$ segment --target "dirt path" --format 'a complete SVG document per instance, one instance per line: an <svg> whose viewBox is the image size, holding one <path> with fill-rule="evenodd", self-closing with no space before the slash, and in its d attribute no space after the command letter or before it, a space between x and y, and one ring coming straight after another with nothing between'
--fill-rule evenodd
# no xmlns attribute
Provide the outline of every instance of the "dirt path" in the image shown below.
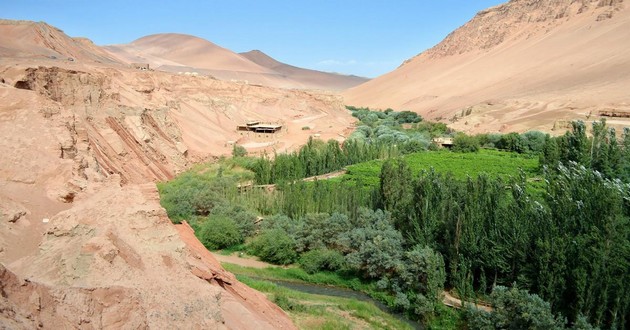
<svg viewBox="0 0 630 330"><path fill-rule="evenodd" d="M302 181L311 182L317 180L326 180L338 177L343 175L347 173L347 169L343 169L338 171L328 173L320 175L303 178ZM276 184L257 185L252 185L250 180L250 183L244 184L238 184L239 189L244 189L244 190L252 188L263 188L270 192L275 191Z"/></svg>
<svg viewBox="0 0 630 330"><path fill-rule="evenodd" d="M447 306L454 308L461 309L462 307L462 301L459 299L452 296L449 292L445 291L443 291L443 295L442 302ZM487 312L491 312L492 308L489 306L482 304L472 304L478 309L479 309L483 310ZM473 303L467 302L467 304L471 304Z"/></svg>
<svg viewBox="0 0 630 330"><path fill-rule="evenodd" d="M318 180L326 180L338 177L343 175L347 173L347 169L343 169L338 171L337 171L315 176L304 178L303 181L307 181L308 182Z"/></svg>
<svg viewBox="0 0 630 330"><path fill-rule="evenodd" d="M214 257L221 263L225 262L245 267L249 267L254 268L261 269L269 267L278 267L278 266L268 263L254 259L253 257L247 256L240 257L237 252L231 255L223 255L215 252L211 252Z"/></svg>

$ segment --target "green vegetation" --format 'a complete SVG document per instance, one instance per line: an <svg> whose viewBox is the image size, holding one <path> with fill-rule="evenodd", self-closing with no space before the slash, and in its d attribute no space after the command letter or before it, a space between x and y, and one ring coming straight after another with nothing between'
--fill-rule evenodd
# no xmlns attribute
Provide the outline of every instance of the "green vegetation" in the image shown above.
<svg viewBox="0 0 630 330"><path fill-rule="evenodd" d="M565 320L557 316L553 315L550 304L546 302L537 295L532 295L515 287L509 289L505 287L499 286L495 288L490 297L492 302L493 312L489 313L479 309L468 307L464 313L469 329L547 329L551 330L556 329L565 329Z"/></svg>
<svg viewBox="0 0 630 330"><path fill-rule="evenodd" d="M350 274L345 274L337 272L319 271L311 274L301 268L297 267L279 268L281 267L255 268L245 267L228 263L222 263L223 267L227 270L235 274L242 275L269 280L279 280L291 282L306 283L345 288L365 293L371 295L376 295L376 288L375 284L369 281L364 281L357 277Z"/></svg>
<svg viewBox="0 0 630 330"><path fill-rule="evenodd" d="M476 153L459 153L447 151L440 151L409 154L401 157L409 166L413 173L432 170L439 173L451 173L456 179L463 180L469 176L473 177L483 173L493 177L500 177L505 179L519 176L522 171L528 178L540 176L538 161L538 157L507 152L483 149ZM366 185L378 186L381 168L385 160L376 160L348 166L346 176L332 180L345 180L360 181Z"/></svg>
<svg viewBox="0 0 630 330"><path fill-rule="evenodd" d="M543 149L540 157L542 166L546 166L552 170L560 163L576 163L599 173L610 179L620 179L625 182L630 182L630 130L626 128L621 136L621 145L617 138L615 130L606 128L606 123L604 119L598 122L593 122L592 129L593 137L587 137L585 124L580 121L573 122L571 131L562 136L555 138L547 137L544 142Z"/></svg>
<svg viewBox="0 0 630 330"><path fill-rule="evenodd" d="M247 285L266 294L273 301L288 313L299 328L306 329L353 329L359 325L363 328L370 329L412 329L409 325L382 311L370 303L344 298L323 296L298 292L264 281L252 279L246 276L238 275L238 279Z"/></svg>
<svg viewBox="0 0 630 330"><path fill-rule="evenodd" d="M280 229L268 229L263 231L253 239L249 247L250 251L255 255L259 256L262 260L276 264L282 265L291 264L296 260L297 256L295 249L296 244L294 238L290 236L284 231Z"/></svg>
<svg viewBox="0 0 630 330"><path fill-rule="evenodd" d="M247 152L245 148L242 146L235 144L233 145L232 156L235 157L243 157L247 156Z"/></svg>
<svg viewBox="0 0 630 330"><path fill-rule="evenodd" d="M224 216L217 217L210 217L204 224L199 235L200 235L200 241L207 247L214 250L234 246L243 242L243 237L240 232L235 221Z"/></svg>
<svg viewBox="0 0 630 330"><path fill-rule="evenodd" d="M365 138L352 138L341 146L335 141L324 142L312 140L298 152L269 159L238 158L196 168L168 183L159 185L163 204L174 221L188 219L209 248L240 235L234 244L246 243L244 249L264 260L283 265L297 263L301 268L259 270L309 282L330 284L361 290L379 298L391 307L427 324L455 325L476 328L554 328L595 326L616 329L628 328L630 324L630 187L630 134L626 131L620 144L604 122L595 123L593 137L587 137L583 123L574 123L573 130L561 137L553 138L537 132L499 135L455 136L455 151L423 151L402 155L398 142L413 140L412 136L427 138L432 130L416 131L423 121L416 122L408 129L402 127L393 111L380 115L364 109L354 109L366 129L357 129ZM472 300L489 296L496 309L488 314L465 312L461 318L445 311L440 303L440 294L445 287L456 291L463 300ZM338 169L347 165L347 175L324 181L304 182L300 178ZM210 235L217 219L232 219L217 237ZM302 313L300 304L280 297L278 303L297 313ZM279 183L271 191L248 184L252 179L266 183ZM498 147L512 151L472 150L471 146ZM265 217L258 225L253 224L256 216ZM384 134L384 126L399 133ZM404 114L402 121L416 120Z"/></svg>

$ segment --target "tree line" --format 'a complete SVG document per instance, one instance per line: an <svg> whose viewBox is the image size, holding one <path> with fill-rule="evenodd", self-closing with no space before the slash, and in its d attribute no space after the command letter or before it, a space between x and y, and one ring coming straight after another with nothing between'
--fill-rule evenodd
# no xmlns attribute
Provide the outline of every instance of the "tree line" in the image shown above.
<svg viewBox="0 0 630 330"><path fill-rule="evenodd" d="M303 182L298 178L331 172L350 163L397 155L386 149L371 149L375 145L349 140L342 148L338 143L309 141L300 151L287 155L277 155L273 161L265 158L245 164L259 183L281 182L273 193L254 189L240 194L236 188L237 179L221 175L208 179L202 175L186 174L166 185L161 185L162 202L172 218L189 219L206 247L216 248L245 243L249 251L267 261L282 264L296 263L309 272L332 271L368 280L388 295L388 303L415 318L429 320L439 314L439 294L443 288L454 288L463 299L489 298L496 310L491 313L470 309L461 316L470 329L495 328L524 328L547 329L596 327L618 329L630 328L630 192L627 171L630 160L630 138L626 130L620 143L602 121L594 124L592 137L586 136L584 123L576 122L570 131L559 137L510 134L485 138L524 152L540 151L542 192L532 193L531 184L525 176L503 179L483 174L462 180L430 169L414 173L403 160L392 157L382 165L378 187L372 188L353 181ZM265 218L260 224L254 224L257 214Z"/></svg>

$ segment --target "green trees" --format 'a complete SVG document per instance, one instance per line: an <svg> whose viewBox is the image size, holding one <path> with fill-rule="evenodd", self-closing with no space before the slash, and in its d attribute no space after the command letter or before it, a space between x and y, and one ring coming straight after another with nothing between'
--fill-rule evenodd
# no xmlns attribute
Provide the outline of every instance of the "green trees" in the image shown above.
<svg viewBox="0 0 630 330"><path fill-rule="evenodd" d="M431 171L413 177L399 160L385 162L382 168L378 204L392 212L395 228L406 235L402 247L429 246L442 255L448 272L446 279L447 286L454 287L464 296L487 292L496 285L509 285L515 283L536 293L551 304L552 310L565 316L572 325L582 315L595 325L605 328L624 328L628 323L628 286L620 283L630 283L630 208L627 203L630 185L608 180L600 173L578 165L558 166L556 170L545 172L544 200L531 194L524 178L514 178L507 182L482 175L462 181ZM577 138L574 142L575 149L583 148Z"/></svg>
<svg viewBox="0 0 630 330"><path fill-rule="evenodd" d="M533 329L545 330L564 329L565 322L562 318L554 316L552 312L549 304L536 295L529 294L527 291L513 287L509 289L498 285L493 291L490 297L493 310L488 312L472 307L468 307L465 314L469 329Z"/></svg>
<svg viewBox="0 0 630 330"><path fill-rule="evenodd" d="M200 240L208 249L215 250L233 246L242 243L243 238L234 220L223 216L213 216L215 217L210 217L202 224L200 235Z"/></svg>
<svg viewBox="0 0 630 330"><path fill-rule="evenodd" d="M166 209L169 216L174 222L178 223L184 219L189 219L194 216L207 216L214 207L225 202L222 192L223 188L227 185L235 184L232 182L228 183L221 180L216 180L194 173L184 173L176 179L168 184L157 184L161 195L160 203Z"/></svg>
<svg viewBox="0 0 630 330"><path fill-rule="evenodd" d="M628 182L630 178L630 145L626 129L622 136L622 140L620 144L615 130L606 126L606 121L603 119L592 124L592 137L586 136L586 126L582 121L572 122L572 129L562 136L554 138L546 137L540 158L541 167L548 166L552 171L559 162L565 163L574 162L603 174L607 178L618 178Z"/></svg>
<svg viewBox="0 0 630 330"><path fill-rule="evenodd" d="M249 246L250 252L255 255L260 257L264 261L282 265L291 264L297 259L297 253L295 250L295 240L287 234L283 229L269 229L263 231L253 239Z"/></svg>
<svg viewBox="0 0 630 330"><path fill-rule="evenodd" d="M437 307L441 302L446 276L444 262L441 254L428 247L424 247L417 245L404 253L403 261L397 270L397 276L393 278L393 286L399 290L398 294L399 300L403 297L409 302L409 306L413 308L415 314L426 317L434 313Z"/></svg>
<svg viewBox="0 0 630 330"><path fill-rule="evenodd" d="M330 140L325 143L323 141L310 138L308 142L299 151L288 154L276 154L273 161L264 156L253 163L249 169L255 173L255 183L260 184L272 184L298 180L304 178L333 172L341 169L345 166L361 162L385 157L395 152L396 148L378 143L368 143L357 140L347 140L342 147L337 140Z"/></svg>
<svg viewBox="0 0 630 330"><path fill-rule="evenodd" d="M629 192L629 185L604 179L601 174L581 167L573 166L568 167L560 166L557 173L547 177L550 182L547 200L550 212L550 219L543 232L539 232L539 242L533 252L533 260L540 265L553 262L552 268L546 267L534 281L534 288L558 310L562 311L571 321L576 320L579 315L585 315L594 325L609 328L619 328L628 322L627 316L630 310L628 294L630 289L622 283L630 283L630 215L627 200Z"/></svg>
<svg viewBox="0 0 630 330"><path fill-rule="evenodd" d="M349 266L361 271L366 277L373 278L380 278L393 272L396 268L401 260L403 239L401 233L394 229L391 218L389 214L380 210L374 211L362 209L352 229L344 233L339 236L342 250L346 256L346 260Z"/></svg>
<svg viewBox="0 0 630 330"><path fill-rule="evenodd" d="M348 177L324 181L304 182L298 178L388 154L386 149L358 140L349 140L342 146L335 142L310 141L301 151L287 155L277 155L274 161L264 158L249 163L258 181L279 183L274 192L252 189L236 194L236 181L226 175L211 177L199 174L184 174L168 185L159 185L163 204L173 218L198 220L200 237L207 246L215 248L248 239L250 251L265 260L281 264L298 262L308 272L335 271L371 282L392 296L390 303L410 315L428 319L434 313L443 287L456 290L462 298L470 300L491 294L495 313L471 313L466 319L470 328L562 328L565 317L569 326L587 328L589 322L600 328L622 329L630 327L630 186L630 131L626 130L618 142L615 130L607 129L604 121L593 124L593 137L586 136L585 124L577 122L567 134L556 138L537 132L480 137L479 141L526 153L541 150L541 179L533 184L522 175L498 178L483 174L474 176L441 174L431 169L414 173L406 162L396 157L383 162L379 178L363 186L360 169ZM367 126L360 131L367 137L391 135L388 129ZM373 172L381 162L371 162L364 167ZM376 116L381 123L389 118L391 111ZM266 217L259 226L254 223L257 214ZM463 159L479 154L462 155L445 152ZM437 164L443 159L437 156L431 160ZM511 154L496 152L511 159Z"/></svg>
<svg viewBox="0 0 630 330"><path fill-rule="evenodd" d="M479 150L480 146L479 140L476 137L467 135L463 133L458 133L453 140L453 151L460 152L475 152Z"/></svg>

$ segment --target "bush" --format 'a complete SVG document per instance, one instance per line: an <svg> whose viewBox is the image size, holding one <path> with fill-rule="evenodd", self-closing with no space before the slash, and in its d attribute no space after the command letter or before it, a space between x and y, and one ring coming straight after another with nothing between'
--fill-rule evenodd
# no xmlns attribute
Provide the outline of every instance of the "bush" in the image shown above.
<svg viewBox="0 0 630 330"><path fill-rule="evenodd" d="M317 249L305 253L300 257L299 264L307 273L312 274L318 271L324 270L331 271L337 271L343 268L345 264L344 256L339 251L324 249Z"/></svg>
<svg viewBox="0 0 630 330"><path fill-rule="evenodd" d="M526 149L531 152L538 153L542 152L546 140L547 134L543 133L539 131L529 131L522 134L521 137L523 141L523 144Z"/></svg>
<svg viewBox="0 0 630 330"><path fill-rule="evenodd" d="M301 304L297 303L291 299L290 299L285 295L281 293L278 293L274 295L274 297L273 302L279 307L285 311L299 312L303 312L306 310L306 306L305 306Z"/></svg>
<svg viewBox="0 0 630 330"><path fill-rule="evenodd" d="M509 134L502 135L499 141L495 144L497 148L509 151L517 152L518 153L522 153L526 151L525 148L522 137L517 133L507 133Z"/></svg>
<svg viewBox="0 0 630 330"><path fill-rule="evenodd" d="M470 329L564 329L565 320L553 315L550 305L535 294L530 294L524 290L520 290L514 287L510 289L501 286L497 286L491 295L492 306L493 308L492 312L488 312L471 307L465 308L464 315Z"/></svg>
<svg viewBox="0 0 630 330"><path fill-rule="evenodd" d="M232 219L221 216L211 216L206 219L201 228L200 239L206 248L215 250L230 247L242 243L243 239L236 223Z"/></svg>
<svg viewBox="0 0 630 330"><path fill-rule="evenodd" d="M453 141L453 150L457 152L476 152L479 150L480 146L479 140L472 136L469 136L463 133L458 133L455 137Z"/></svg>
<svg viewBox="0 0 630 330"><path fill-rule="evenodd" d="M247 156L247 150L242 146L235 144L233 145L232 156L235 157L243 157Z"/></svg>
<svg viewBox="0 0 630 330"><path fill-rule="evenodd" d="M410 111L401 111L395 115L396 119L400 124L407 123L418 123L422 121L422 117L417 114L417 113Z"/></svg>
<svg viewBox="0 0 630 330"><path fill-rule="evenodd" d="M264 261L276 264L285 265L293 263L297 259L297 254L295 251L295 241L284 230L278 229L263 230L251 243L249 247L250 253L259 257Z"/></svg>
<svg viewBox="0 0 630 330"><path fill-rule="evenodd" d="M255 223L256 219L256 214L239 205L229 204L221 204L212 209L211 216L225 217L233 220L237 227L242 237L248 237L254 234L256 227Z"/></svg>

